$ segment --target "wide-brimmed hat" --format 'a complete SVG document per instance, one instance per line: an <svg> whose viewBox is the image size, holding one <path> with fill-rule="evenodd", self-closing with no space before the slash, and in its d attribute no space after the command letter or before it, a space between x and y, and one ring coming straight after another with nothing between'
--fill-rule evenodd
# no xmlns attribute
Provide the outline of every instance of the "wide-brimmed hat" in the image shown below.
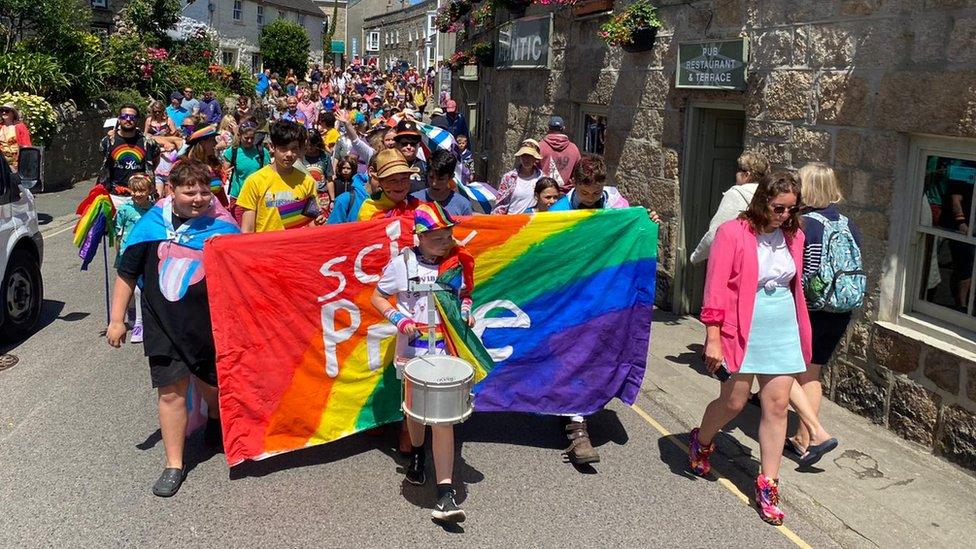
<svg viewBox="0 0 976 549"><path fill-rule="evenodd" d="M188 145L193 145L209 137L215 137L217 133L217 127L214 125L209 125L194 131L186 140Z"/></svg>
<svg viewBox="0 0 976 549"><path fill-rule="evenodd" d="M415 137L419 139L421 138L421 134L416 122L408 119L402 119L396 126L397 133L395 139L399 140L404 137Z"/></svg>
<svg viewBox="0 0 976 549"><path fill-rule="evenodd" d="M18 108L12 103L8 102L0 106L0 110L6 109L11 111L13 113L15 121L19 121L21 117Z"/></svg>
<svg viewBox="0 0 976 549"><path fill-rule="evenodd" d="M525 155L529 155L538 160L541 160L542 158L538 144L534 144L533 140L525 140L514 156L519 157Z"/></svg>
<svg viewBox="0 0 976 549"><path fill-rule="evenodd" d="M386 149L377 153L376 170L376 175L379 180L394 175L404 173L413 175L419 173L419 168L411 168L402 154L398 150L392 149Z"/></svg>
<svg viewBox="0 0 976 549"><path fill-rule="evenodd" d="M426 202L419 205L414 212L414 233L419 234L435 230L453 227L458 224L440 204L436 202Z"/></svg>

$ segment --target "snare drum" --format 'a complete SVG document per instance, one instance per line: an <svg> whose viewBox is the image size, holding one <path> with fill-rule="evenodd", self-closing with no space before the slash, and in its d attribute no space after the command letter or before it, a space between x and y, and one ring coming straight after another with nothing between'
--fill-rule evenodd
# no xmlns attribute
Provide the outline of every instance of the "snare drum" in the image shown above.
<svg viewBox="0 0 976 549"><path fill-rule="evenodd" d="M405 415L425 425L452 425L465 421L473 411L474 368L461 358L445 355L424 355L410 360L403 368L403 392L402 409Z"/></svg>

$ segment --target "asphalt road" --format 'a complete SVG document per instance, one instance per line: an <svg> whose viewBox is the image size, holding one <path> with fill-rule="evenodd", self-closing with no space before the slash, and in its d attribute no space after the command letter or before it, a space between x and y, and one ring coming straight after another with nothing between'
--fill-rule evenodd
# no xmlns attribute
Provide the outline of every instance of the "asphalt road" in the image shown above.
<svg viewBox="0 0 976 549"><path fill-rule="evenodd" d="M604 460L591 469L580 470L562 461L560 451L566 444L556 418L514 414L477 414L457 430L462 453L457 469L467 521L457 528L442 528L429 519L434 487L414 488L403 483L402 464L393 450L392 431L384 436L361 435L229 470L222 456L203 452L199 433L189 442L189 477L177 497L155 498L149 491L163 464L152 388L140 345L111 349L98 334L105 326L101 264L84 273L71 243L68 214L87 189L82 185L67 191L39 196L38 202L45 225L46 259L43 267L46 295L41 328L31 339L9 349L21 362L0 375L0 547L207 546L245 547L394 546L592 547L625 546L742 547L836 546L821 530L790 512L785 530L769 527L734 492L736 486L750 495L751 479L736 476L728 483L693 478L685 469L685 453L658 429L676 430L687 440L677 421L643 394L638 403L650 420L618 402L591 419L591 434Z"/></svg>

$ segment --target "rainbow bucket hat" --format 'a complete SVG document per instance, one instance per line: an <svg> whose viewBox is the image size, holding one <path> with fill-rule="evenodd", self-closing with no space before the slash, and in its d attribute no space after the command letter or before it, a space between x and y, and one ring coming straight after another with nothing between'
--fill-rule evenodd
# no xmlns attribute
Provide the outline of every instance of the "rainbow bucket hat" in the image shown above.
<svg viewBox="0 0 976 549"><path fill-rule="evenodd" d="M414 212L414 233L419 234L430 231L452 227L458 224L437 202L426 202L419 205Z"/></svg>

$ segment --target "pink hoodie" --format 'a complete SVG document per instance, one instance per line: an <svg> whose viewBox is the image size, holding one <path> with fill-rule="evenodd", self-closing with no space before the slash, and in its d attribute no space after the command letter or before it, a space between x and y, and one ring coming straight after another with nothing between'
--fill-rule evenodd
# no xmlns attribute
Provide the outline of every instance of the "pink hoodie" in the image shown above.
<svg viewBox="0 0 976 549"><path fill-rule="evenodd" d="M574 168L581 158L580 152L577 146L570 140L568 136L562 133L553 132L546 135L540 144L540 150L542 157L541 167L544 174L550 176L553 167L558 171L561 179L561 191L568 192L571 188L570 180Z"/></svg>

